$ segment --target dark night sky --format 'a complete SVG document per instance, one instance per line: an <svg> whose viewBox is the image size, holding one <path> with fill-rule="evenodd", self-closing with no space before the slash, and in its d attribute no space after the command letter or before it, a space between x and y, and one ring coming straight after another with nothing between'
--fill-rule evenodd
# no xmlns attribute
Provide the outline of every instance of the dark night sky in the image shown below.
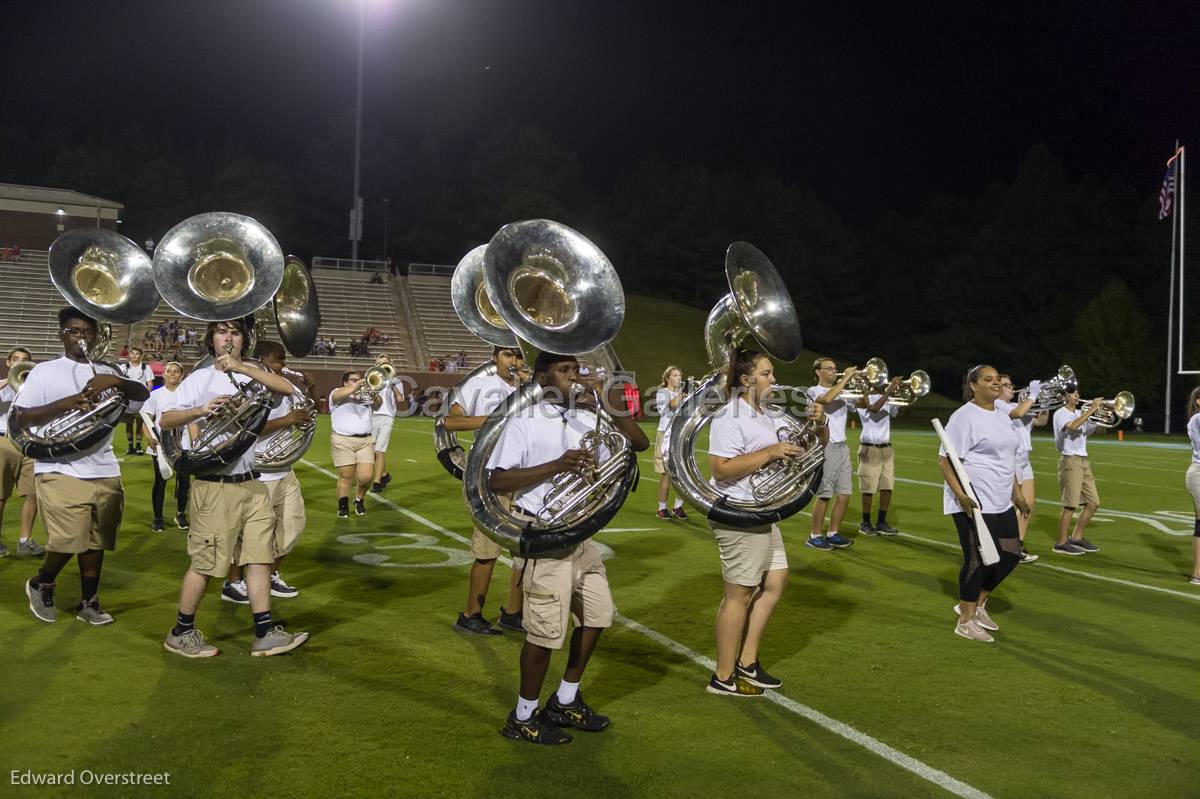
<svg viewBox="0 0 1200 799"><path fill-rule="evenodd" d="M503 118L542 123L578 154L588 179L599 184L627 164L655 153L669 161L769 170L812 191L851 220L868 221L889 208L906 208L938 191L967 192L1011 176L1022 154L1035 142L1046 142L1074 174L1117 175L1148 194L1156 190L1173 138L1194 136L1200 120L1193 94L1200 72L1193 55L1200 16L1192 4L827 3L723 4L566 0L369 0L365 122L406 143L428 132L460 138ZM7 117L18 116L37 138L53 129L116 130L129 121L181 143L236 141L256 155L287 161L302 152L309 131L325 133L330 119L353 108L357 0L246 0L6 3L0 64Z"/></svg>

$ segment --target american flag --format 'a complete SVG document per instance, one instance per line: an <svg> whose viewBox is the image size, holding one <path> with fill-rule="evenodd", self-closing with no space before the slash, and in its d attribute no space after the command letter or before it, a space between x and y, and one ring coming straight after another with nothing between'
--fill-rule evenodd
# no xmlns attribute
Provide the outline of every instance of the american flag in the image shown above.
<svg viewBox="0 0 1200 799"><path fill-rule="evenodd" d="M1176 181L1179 150L1168 162L1167 168L1160 191L1160 207L1159 220L1165 219L1171 213L1173 206L1173 197L1176 191Z"/></svg>

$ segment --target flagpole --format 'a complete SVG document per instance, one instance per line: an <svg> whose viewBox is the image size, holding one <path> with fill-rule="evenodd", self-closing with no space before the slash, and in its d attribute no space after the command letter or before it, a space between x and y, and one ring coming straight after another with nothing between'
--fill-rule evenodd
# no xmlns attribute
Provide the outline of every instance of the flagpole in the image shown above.
<svg viewBox="0 0 1200 799"><path fill-rule="evenodd" d="M1179 151L1179 185L1178 189L1179 233L1179 253L1178 257L1179 271L1179 288L1178 299L1179 337L1177 353L1178 363L1178 372L1183 372L1184 348L1184 290L1185 268L1186 215L1185 158L1185 148L1181 147Z"/></svg>
<svg viewBox="0 0 1200 799"><path fill-rule="evenodd" d="M1166 374L1164 400L1164 434L1170 435L1172 371L1171 361L1175 298L1174 299L1176 247L1178 224L1177 206L1173 206L1171 211L1172 221L1171 249L1169 267L1169 281L1168 324L1166 342ZM1173 157L1179 153L1179 143L1176 139ZM1178 202L1177 196L1173 199Z"/></svg>

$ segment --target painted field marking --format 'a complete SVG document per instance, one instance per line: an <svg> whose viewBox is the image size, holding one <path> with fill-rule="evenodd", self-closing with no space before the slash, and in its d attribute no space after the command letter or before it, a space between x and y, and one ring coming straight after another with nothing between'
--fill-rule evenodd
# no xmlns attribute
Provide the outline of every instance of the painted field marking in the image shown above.
<svg viewBox="0 0 1200 799"><path fill-rule="evenodd" d="M967 799L991 799L990 795L918 760L848 725L803 704L774 692L768 692L765 697L776 704L851 742L859 745L888 761L957 796ZM625 627L646 637L709 671L715 669L715 663L680 643L617 612L614 618ZM369 494L373 499L422 524L469 547L468 539L378 494ZM303 458L300 462L332 479L337 480L336 473ZM502 555L500 560L511 567L511 559Z"/></svg>

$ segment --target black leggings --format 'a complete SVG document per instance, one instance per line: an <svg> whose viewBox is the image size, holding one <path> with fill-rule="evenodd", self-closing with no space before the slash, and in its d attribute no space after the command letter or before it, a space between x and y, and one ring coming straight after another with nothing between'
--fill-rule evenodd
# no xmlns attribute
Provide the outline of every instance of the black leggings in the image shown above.
<svg viewBox="0 0 1200 799"><path fill-rule="evenodd" d="M959 596L961 601L972 602L978 601L981 590L991 592L1008 576L1021 560L1021 545L1015 508L997 514L982 514L1000 557L999 562L989 566L983 564L976 541L975 525L967 513L961 512L952 514L963 553L963 562L959 575Z"/></svg>
<svg viewBox="0 0 1200 799"><path fill-rule="evenodd" d="M150 460L154 475L154 482L152 490L152 500L155 519L163 518L163 507L167 480L161 476L158 466L157 458L152 456ZM190 487L190 480L189 475L175 472L176 488L175 494L177 505L177 513L186 513Z"/></svg>
<svg viewBox="0 0 1200 799"><path fill-rule="evenodd" d="M144 423L139 413L134 413L126 416L126 422L125 426L128 446L129 449L139 448L141 446Z"/></svg>

